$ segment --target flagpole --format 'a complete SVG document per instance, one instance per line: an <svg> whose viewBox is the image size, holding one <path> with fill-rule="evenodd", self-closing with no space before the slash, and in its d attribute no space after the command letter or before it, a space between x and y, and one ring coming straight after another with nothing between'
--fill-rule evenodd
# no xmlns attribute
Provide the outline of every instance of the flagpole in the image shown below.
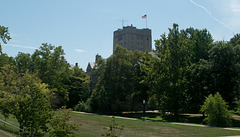
<svg viewBox="0 0 240 137"><path fill-rule="evenodd" d="M147 28L147 14L146 14L142 16L142 19L146 19L146 30Z"/></svg>
<svg viewBox="0 0 240 137"><path fill-rule="evenodd" d="M146 19L146 29L147 27L147 20L148 16Z"/></svg>

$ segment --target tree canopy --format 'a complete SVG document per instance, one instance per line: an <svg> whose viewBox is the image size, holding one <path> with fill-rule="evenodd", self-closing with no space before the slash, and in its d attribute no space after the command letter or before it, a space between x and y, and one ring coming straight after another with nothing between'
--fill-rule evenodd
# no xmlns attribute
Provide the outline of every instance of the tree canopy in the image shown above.
<svg viewBox="0 0 240 137"><path fill-rule="evenodd" d="M8 41L11 39L10 34L8 31L8 27L5 27L0 25L0 37L3 43L6 44L7 44L7 40ZM2 54L2 50L1 43L0 44L0 54Z"/></svg>
<svg viewBox="0 0 240 137"><path fill-rule="evenodd" d="M20 128L25 136L42 136L48 129L47 124L52 115L50 101L51 95L52 97L52 92L48 89L46 84L41 83L41 80L34 75L27 73L15 73L16 69L14 66L10 66L6 65L8 66L3 67L0 73L1 84L0 87L0 108L5 117L11 114L16 118L20 125Z"/></svg>

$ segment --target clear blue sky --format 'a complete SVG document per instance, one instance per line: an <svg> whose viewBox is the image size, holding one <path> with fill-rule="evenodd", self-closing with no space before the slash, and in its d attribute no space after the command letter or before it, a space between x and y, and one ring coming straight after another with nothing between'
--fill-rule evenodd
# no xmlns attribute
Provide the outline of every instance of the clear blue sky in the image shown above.
<svg viewBox="0 0 240 137"><path fill-rule="evenodd" d="M168 28L171 28L173 23L179 24L181 30L190 27L201 29L206 28L212 35L215 41L224 40L228 40L235 34L240 32L240 0L149 0L145 1L139 0L56 0L1 0L1 10L0 25L8 27L12 38L7 45L3 45L3 52L11 56L15 57L18 52L28 53L32 54L36 48L40 47L42 43L49 43L55 46L62 46L66 54L65 57L70 64L78 63L81 68L86 69L88 62L93 62L97 53L101 55L105 58L109 57L112 53L113 49L113 31L123 27L121 20L126 20L124 23L125 26L132 25L140 29L145 27L145 20L140 17L147 13L148 28L152 30L153 49L154 47L154 40L159 39L161 34L168 33Z"/></svg>

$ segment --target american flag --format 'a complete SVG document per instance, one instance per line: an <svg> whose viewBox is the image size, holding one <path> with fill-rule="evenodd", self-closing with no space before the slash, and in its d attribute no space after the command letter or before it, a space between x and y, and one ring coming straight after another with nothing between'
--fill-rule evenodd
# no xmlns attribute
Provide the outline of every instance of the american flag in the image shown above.
<svg viewBox="0 0 240 137"><path fill-rule="evenodd" d="M146 13L145 15L142 16L142 19L146 19L147 17Z"/></svg>

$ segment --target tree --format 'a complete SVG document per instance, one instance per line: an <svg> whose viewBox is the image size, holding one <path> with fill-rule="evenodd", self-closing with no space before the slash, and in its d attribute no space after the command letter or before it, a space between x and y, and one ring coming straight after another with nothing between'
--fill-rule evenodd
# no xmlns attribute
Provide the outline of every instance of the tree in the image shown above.
<svg viewBox="0 0 240 137"><path fill-rule="evenodd" d="M213 90L214 82L214 76L211 71L211 65L209 61L202 59L198 62L200 63L194 63L190 66L190 70L192 71L189 71L186 77L188 81L187 85L187 93L188 97L187 104L185 107L185 112L195 113L199 113L201 106L204 102L205 98L211 93L213 93L212 88Z"/></svg>
<svg viewBox="0 0 240 137"><path fill-rule="evenodd" d="M236 83L235 87L234 88L235 95L236 95L234 99L234 104L236 105L235 109L239 110L240 106L240 45L238 45L234 47L234 63L235 61L233 68L234 66L235 73L235 77L231 80L235 83Z"/></svg>
<svg viewBox="0 0 240 137"><path fill-rule="evenodd" d="M23 53L19 52L17 56L15 57L16 67L19 73L22 73L29 72L31 68L32 61L31 60L31 55L27 53Z"/></svg>
<svg viewBox="0 0 240 137"><path fill-rule="evenodd" d="M52 115L51 111L50 100L52 93L48 89L46 84L41 83L40 79L35 76L28 73L15 73L16 69L14 66L8 66L3 67L0 73L0 77L2 81L0 85L1 104L0 102L1 110L6 114L11 114L15 116L20 126L23 131L23 136L42 136L48 129L47 124Z"/></svg>
<svg viewBox="0 0 240 137"><path fill-rule="evenodd" d="M67 62L64 56L64 51L62 48L62 46L56 47L50 44L44 43L43 43L39 50L37 50L33 53L31 57L32 63L30 70L30 72L35 73L37 73L37 75L42 81L43 82L48 84L50 89L54 89L55 93L56 93L53 100L52 101L52 107L57 108L61 106L66 104L69 98L68 95L69 86L70 85L66 84L70 82L70 78L72 75L72 71L70 70L70 66Z"/></svg>
<svg viewBox="0 0 240 137"><path fill-rule="evenodd" d="M13 58L8 56L8 55L3 53L3 54L0 55L0 70L2 66L3 67L5 65L15 64L14 59Z"/></svg>
<svg viewBox="0 0 240 137"><path fill-rule="evenodd" d="M0 25L0 37L3 43L6 44L7 44L7 40L8 41L11 39L10 34L8 31L8 27L5 27ZM1 43L0 44L0 54L2 54L2 50Z"/></svg>
<svg viewBox="0 0 240 137"><path fill-rule="evenodd" d="M153 62L158 58L153 57L154 55L148 53L150 52L145 52L144 54L140 56L137 63L135 63L134 68L133 77L134 75L134 91L131 96L132 96L133 106L135 106L137 108L132 110L142 110L142 103L144 99L146 103L147 102L148 102L150 97L153 96L152 91L151 93L152 85L152 80L154 76L153 71L150 70L155 67ZM148 108L152 109L156 109L155 105L151 103L150 103Z"/></svg>
<svg viewBox="0 0 240 137"><path fill-rule="evenodd" d="M221 94L225 101L229 103L230 108L232 109L236 106L235 101L234 103L235 98L239 96L239 93L237 88L239 84L238 77L239 79L239 70L236 65L238 62L237 63L237 58L238 54L234 54L237 52L233 51L237 48L233 48L233 46L223 42L217 42L213 45L215 46L210 50L209 61L211 65L211 72L213 76L213 80L214 84L212 88L213 91L217 91Z"/></svg>
<svg viewBox="0 0 240 137"><path fill-rule="evenodd" d="M67 106L70 108L72 108L80 102L86 102L86 101L91 95L90 87L90 83L89 76L81 69L77 66L74 66L73 69L73 74L70 78L69 87L69 101L67 102Z"/></svg>
<svg viewBox="0 0 240 137"><path fill-rule="evenodd" d="M158 99L160 106L163 111L169 111L174 113L176 120L178 120L179 111L181 110L186 103L187 96L186 95L186 83L187 83L185 75L189 70L190 58L192 53L191 48L192 48L192 44L189 39L186 38L184 34L180 33L179 29L177 24L173 24L173 28L169 29L169 33L167 36L164 34L162 35L160 40L156 40L156 52L159 59L156 62L157 69L154 69L156 75L154 81L154 90L156 91L156 95Z"/></svg>
<svg viewBox="0 0 240 137"><path fill-rule="evenodd" d="M230 39L229 43L234 47L238 45L240 45L240 34L236 34L235 36L234 34L234 37Z"/></svg>
<svg viewBox="0 0 240 137"><path fill-rule="evenodd" d="M52 130L50 132L50 136L53 137L71 137L75 135L77 134L72 131L77 130L78 125L76 124L72 124L68 123L71 117L69 114L72 110L70 109L66 109L66 108L64 105L62 108L58 109L58 110L51 120L50 123L51 127L52 125Z"/></svg>
<svg viewBox="0 0 240 137"><path fill-rule="evenodd" d="M205 101L203 107L202 105L201 111L205 113L208 117L204 120L208 122L206 123L211 126L221 126L219 127L230 126L231 124L231 119L229 113L227 104L223 99L219 93L218 91L214 96L211 94L207 97Z"/></svg>
<svg viewBox="0 0 240 137"><path fill-rule="evenodd" d="M190 27L185 30L181 30L181 33L186 36L185 37L189 39L192 44L191 51L192 49L191 59L191 63L197 63L202 59L208 60L209 56L208 52L212 47L212 45L213 39L211 35L207 30L208 29L201 29L203 30L195 29Z"/></svg>
<svg viewBox="0 0 240 137"><path fill-rule="evenodd" d="M98 69L102 70L95 90L92 95L92 102L93 100L92 106L93 110L97 111L106 112L117 112L125 110L130 110L132 105L131 104L131 96L135 89L134 84L134 67L138 62L139 56L141 55L136 52L128 51L127 49L123 48L120 46L116 46L114 50L114 54L110 57L107 59L107 63Z"/></svg>

